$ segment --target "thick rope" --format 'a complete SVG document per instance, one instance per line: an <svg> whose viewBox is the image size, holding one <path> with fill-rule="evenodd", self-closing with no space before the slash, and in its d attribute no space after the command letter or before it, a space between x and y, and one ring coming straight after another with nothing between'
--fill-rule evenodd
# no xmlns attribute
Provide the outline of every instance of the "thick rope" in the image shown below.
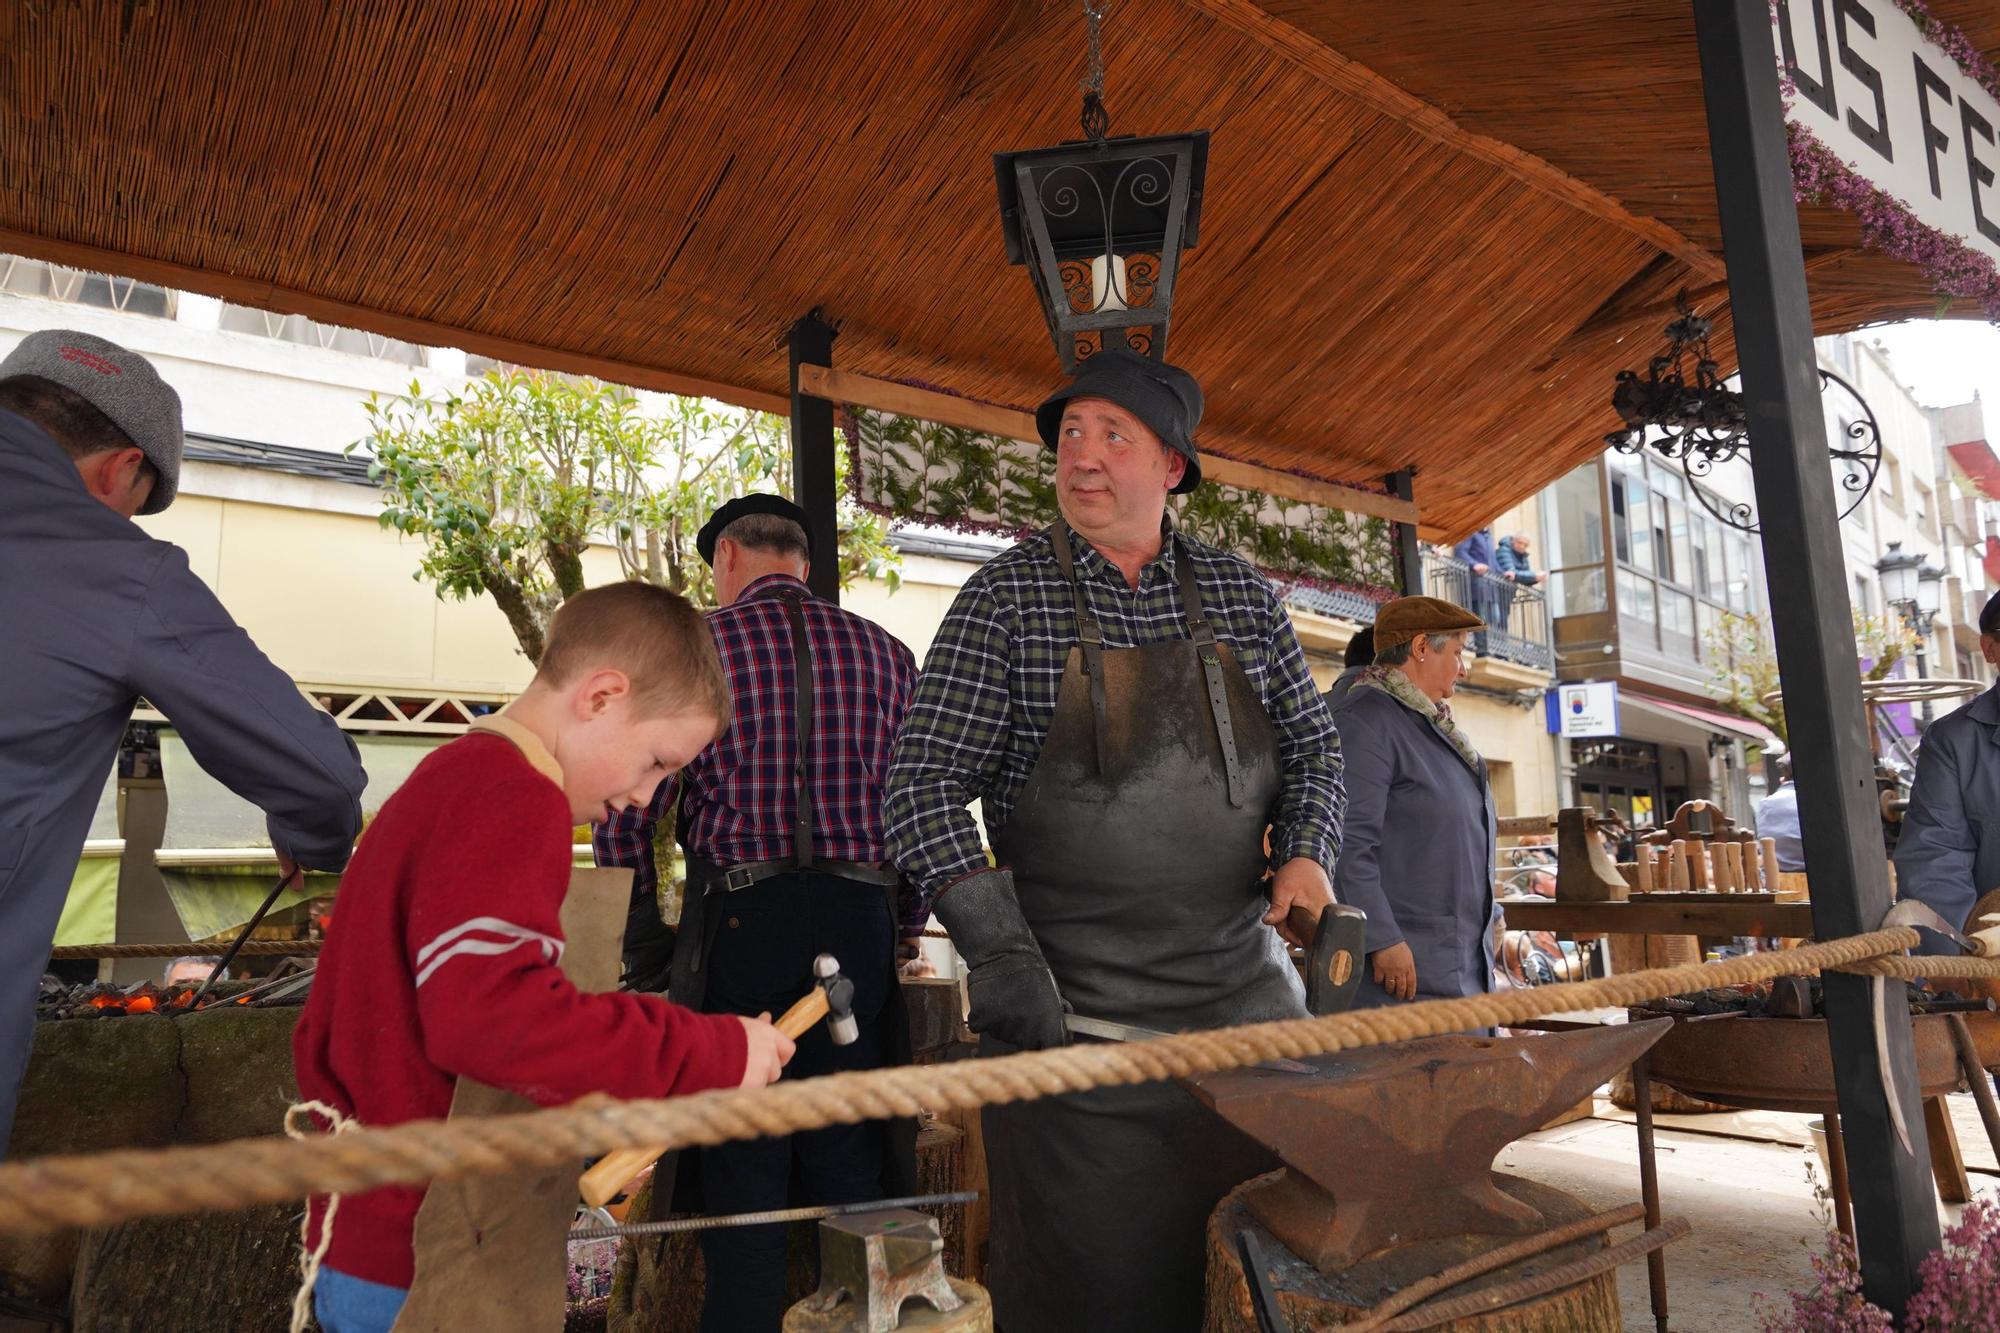
<svg viewBox="0 0 2000 1333"><path fill-rule="evenodd" d="M157 1215L224 1209L570 1162L624 1148L705 1146L877 1119L899 1118L1194 1075L1266 1062L1525 1022L1549 1014L1636 1003L1703 988L1737 985L1842 965L1917 947L1915 930L1894 928L1789 950L1548 986L1193 1033L1140 1042L1078 1045L987 1059L846 1073L669 1099L595 1102L505 1116L412 1122L297 1143L274 1135L203 1146L48 1157L0 1165L0 1233L28 1233Z"/></svg>
<svg viewBox="0 0 2000 1333"><path fill-rule="evenodd" d="M176 943L126 944L109 943L55 947L50 956L52 960L162 958L173 958L220 953L228 941L184 942ZM320 940L253 940L244 942L237 952L238 956L258 955L315 956L323 946Z"/></svg>
<svg viewBox="0 0 2000 1333"><path fill-rule="evenodd" d="M2000 957L1970 956L1943 956L1875 958L1830 969L1840 972L1914 980L1929 978L1945 979L1964 978L2000 978Z"/></svg>

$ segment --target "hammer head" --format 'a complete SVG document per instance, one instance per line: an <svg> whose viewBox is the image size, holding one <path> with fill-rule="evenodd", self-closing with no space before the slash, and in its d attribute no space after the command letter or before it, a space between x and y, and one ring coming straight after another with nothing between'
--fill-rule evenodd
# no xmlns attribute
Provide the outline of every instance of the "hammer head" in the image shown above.
<svg viewBox="0 0 2000 1333"><path fill-rule="evenodd" d="M1306 908L1293 908L1289 923L1295 932L1310 940L1304 963L1308 1012L1317 1017L1347 1010L1362 977L1362 964L1365 957L1366 914L1359 908L1339 903L1327 905L1308 929Z"/></svg>
<svg viewBox="0 0 2000 1333"><path fill-rule="evenodd" d="M815 959L814 968L816 982L825 993L829 1010L827 1020L830 1037L834 1045L848 1045L858 1041L858 1022L853 1012L854 985L841 971L837 959L829 954L821 954Z"/></svg>

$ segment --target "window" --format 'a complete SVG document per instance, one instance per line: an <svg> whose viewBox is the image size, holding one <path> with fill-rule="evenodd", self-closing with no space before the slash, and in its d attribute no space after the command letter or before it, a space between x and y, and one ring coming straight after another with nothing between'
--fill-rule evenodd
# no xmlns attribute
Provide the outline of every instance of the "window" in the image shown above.
<svg viewBox="0 0 2000 1333"><path fill-rule="evenodd" d="M228 331L323 348L405 365L417 366L425 363L424 348L403 341L357 330L317 322L296 314L286 315L245 306L224 303L218 326Z"/></svg>
<svg viewBox="0 0 2000 1333"><path fill-rule="evenodd" d="M1865 577L1857 574L1854 578L1853 604L1854 610L1865 617L1872 617L1875 612L1873 586Z"/></svg>
<svg viewBox="0 0 2000 1333"><path fill-rule="evenodd" d="M1566 475L1545 493L1542 518L1547 549L1545 557L1552 614L1558 617L1603 612L1608 606L1599 468L1588 463Z"/></svg>
<svg viewBox="0 0 2000 1333"><path fill-rule="evenodd" d="M1756 604L1757 567L1750 539L1714 516L1729 506L1670 466L1659 466L1649 459L1610 463L1619 635L1625 641L1683 662L1699 663L1706 637L1728 612L1749 612Z"/></svg>
<svg viewBox="0 0 2000 1333"><path fill-rule="evenodd" d="M74 269L15 256L0 256L0 290L8 293L161 318L173 318L177 307L176 293L168 289L126 278Z"/></svg>

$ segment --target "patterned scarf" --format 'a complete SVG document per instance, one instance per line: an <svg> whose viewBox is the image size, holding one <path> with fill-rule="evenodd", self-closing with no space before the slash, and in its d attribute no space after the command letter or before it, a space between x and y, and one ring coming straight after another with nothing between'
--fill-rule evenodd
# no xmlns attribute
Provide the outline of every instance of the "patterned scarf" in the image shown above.
<svg viewBox="0 0 2000 1333"><path fill-rule="evenodd" d="M1365 668L1355 681L1353 688L1370 687L1388 694L1406 708L1430 720L1475 772L1484 772L1481 757L1469 738L1456 724L1448 704L1433 700L1419 690L1404 673L1390 666L1372 665Z"/></svg>

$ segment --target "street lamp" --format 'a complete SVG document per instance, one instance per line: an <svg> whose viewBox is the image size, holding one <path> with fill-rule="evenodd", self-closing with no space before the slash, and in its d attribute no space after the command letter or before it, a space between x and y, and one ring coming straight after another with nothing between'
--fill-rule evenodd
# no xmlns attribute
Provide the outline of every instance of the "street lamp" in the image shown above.
<svg viewBox="0 0 2000 1333"><path fill-rule="evenodd" d="M993 155L1007 260L1027 267L1062 366L1069 373L1114 336L1142 354L1164 358L1174 289L1182 252L1197 245L1209 132L1139 138L1111 136L1103 96L1103 65L1098 30L1104 6L1084 0L1088 32L1088 70L1081 118L1086 139L1048 148Z"/></svg>

